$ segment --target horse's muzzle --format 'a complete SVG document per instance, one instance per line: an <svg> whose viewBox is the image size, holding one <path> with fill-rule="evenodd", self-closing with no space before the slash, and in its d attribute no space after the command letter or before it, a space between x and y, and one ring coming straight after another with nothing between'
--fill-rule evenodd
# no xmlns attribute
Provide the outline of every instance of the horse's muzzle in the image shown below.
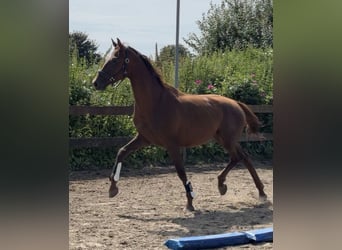
<svg viewBox="0 0 342 250"><path fill-rule="evenodd" d="M104 90L105 88L96 80L94 80L93 83L92 83L96 90Z"/></svg>

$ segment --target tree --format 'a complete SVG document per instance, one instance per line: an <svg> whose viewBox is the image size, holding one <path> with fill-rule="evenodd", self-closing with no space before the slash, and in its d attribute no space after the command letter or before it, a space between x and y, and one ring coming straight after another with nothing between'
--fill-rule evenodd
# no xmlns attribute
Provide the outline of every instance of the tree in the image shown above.
<svg viewBox="0 0 342 250"><path fill-rule="evenodd" d="M97 63L101 58L101 56L97 53L96 52L98 48L98 45L93 41L89 39L87 34L82 32L77 31L75 32L69 33L69 54L71 55L76 52L78 56L79 59L84 58L89 64L93 63Z"/></svg>
<svg viewBox="0 0 342 250"><path fill-rule="evenodd" d="M243 49L249 46L252 46L258 48L273 47L273 5L272 0L247 0L243 1L237 0L222 0L221 5L214 5L211 3L210 8L207 13L202 15L202 20L197 22L199 28L201 33L200 37L193 33L190 34L188 38L183 40L187 43L186 44L200 54L210 53L215 51L229 49Z"/></svg>
<svg viewBox="0 0 342 250"><path fill-rule="evenodd" d="M159 55L156 57L157 61L162 62L174 62L175 59L176 47L175 45L167 45L161 49ZM178 50L179 56L180 58L185 57L190 55L190 52L184 46L180 44L179 47L179 52Z"/></svg>

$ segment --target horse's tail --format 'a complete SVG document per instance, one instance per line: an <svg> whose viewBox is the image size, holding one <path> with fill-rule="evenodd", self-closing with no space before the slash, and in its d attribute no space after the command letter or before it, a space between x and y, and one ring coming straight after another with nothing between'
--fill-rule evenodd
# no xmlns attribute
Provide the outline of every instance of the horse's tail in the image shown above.
<svg viewBox="0 0 342 250"><path fill-rule="evenodd" d="M238 105L241 107L244 112L246 116L246 120L248 125L248 133L257 134L261 125L261 123L258 118L249 107L245 104L237 101Z"/></svg>

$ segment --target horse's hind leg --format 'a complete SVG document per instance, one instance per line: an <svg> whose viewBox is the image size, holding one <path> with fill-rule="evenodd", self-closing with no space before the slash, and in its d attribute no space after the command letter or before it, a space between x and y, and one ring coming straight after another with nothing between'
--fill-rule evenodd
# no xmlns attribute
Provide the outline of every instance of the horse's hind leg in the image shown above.
<svg viewBox="0 0 342 250"><path fill-rule="evenodd" d="M252 177L255 184L259 192L259 198L261 201L265 201L267 200L267 196L264 191L264 186L259 177L251 161L249 156L243 150L240 145L237 145L237 149L242 158L242 160L244 164L247 168Z"/></svg>
<svg viewBox="0 0 342 250"><path fill-rule="evenodd" d="M167 150L175 165L176 171L184 186L186 191L187 202L186 209L190 211L194 211L194 206L193 208L192 202L194 195L191 184L188 180L186 174L184 167L183 160L183 158L179 147L168 147Z"/></svg>

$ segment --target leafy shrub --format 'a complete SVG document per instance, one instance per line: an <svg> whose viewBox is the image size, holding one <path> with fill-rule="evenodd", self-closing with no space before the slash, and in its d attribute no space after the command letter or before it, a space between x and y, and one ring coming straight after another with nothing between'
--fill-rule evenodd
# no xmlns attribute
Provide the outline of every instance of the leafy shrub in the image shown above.
<svg viewBox="0 0 342 250"><path fill-rule="evenodd" d="M270 103L273 97L273 49L262 49L248 48L242 51L238 50L215 52L209 55L204 55L193 58L189 57L183 59L180 63L179 72L179 89L187 93L200 94L211 93L223 95L235 99L237 92L244 89L251 91L251 96L258 88L259 102L265 104ZM171 84L174 82L174 65L171 63L162 63L161 67L161 71L165 81ZM234 97L230 95L236 95Z"/></svg>
<svg viewBox="0 0 342 250"><path fill-rule="evenodd" d="M193 33L189 34L188 38L184 40L186 43L200 55L212 53L219 50L223 50L244 49L250 46L258 48L266 48L273 47L273 4L272 0L251 0L247 1L231 0L222 0L221 4L215 5L211 3L211 6L207 13L203 14L202 20L196 22L201 33L199 37Z"/></svg>
<svg viewBox="0 0 342 250"><path fill-rule="evenodd" d="M89 105L91 97L91 91L89 83L92 71L92 68L89 68L85 60L86 59L79 59L77 55L77 51L73 51L75 52L69 57L69 105Z"/></svg>
<svg viewBox="0 0 342 250"><path fill-rule="evenodd" d="M251 82L250 80L246 79L245 81L241 83L237 83L228 88L228 91L227 96L229 96L233 99L243 102L247 104L254 105L265 103L265 93L257 86L256 81Z"/></svg>

